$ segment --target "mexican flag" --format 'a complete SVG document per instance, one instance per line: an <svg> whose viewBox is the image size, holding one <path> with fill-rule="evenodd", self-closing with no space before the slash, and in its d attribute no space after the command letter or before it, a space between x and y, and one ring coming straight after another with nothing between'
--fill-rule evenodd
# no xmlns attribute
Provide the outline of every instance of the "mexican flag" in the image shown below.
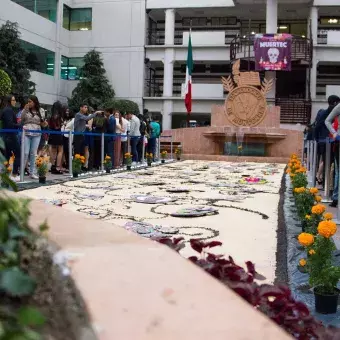
<svg viewBox="0 0 340 340"><path fill-rule="evenodd" d="M189 37L188 48L187 61L186 70L185 91L185 104L188 114L190 114L192 109L192 79L193 61L192 46L191 37L191 33L190 31Z"/></svg>

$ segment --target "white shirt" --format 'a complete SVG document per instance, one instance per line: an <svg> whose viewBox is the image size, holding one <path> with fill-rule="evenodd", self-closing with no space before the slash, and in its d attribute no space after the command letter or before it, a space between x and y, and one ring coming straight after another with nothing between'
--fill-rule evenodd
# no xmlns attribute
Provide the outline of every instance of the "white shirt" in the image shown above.
<svg viewBox="0 0 340 340"><path fill-rule="evenodd" d="M124 142L128 141L127 140L127 135L126 137L128 130L128 126L129 122L124 118L122 116L122 132L121 130L122 135L125 135L125 137L121 137L121 141Z"/></svg>
<svg viewBox="0 0 340 340"><path fill-rule="evenodd" d="M119 118L115 118L116 120L116 129L115 133L117 134L121 134L121 126L119 122Z"/></svg>
<svg viewBox="0 0 340 340"><path fill-rule="evenodd" d="M66 132L68 133L64 134L64 137L68 138L69 136L68 132L70 131L74 131L74 118L71 119L71 120L63 122L63 124L61 128L61 131ZM73 136L72 134L71 136Z"/></svg>

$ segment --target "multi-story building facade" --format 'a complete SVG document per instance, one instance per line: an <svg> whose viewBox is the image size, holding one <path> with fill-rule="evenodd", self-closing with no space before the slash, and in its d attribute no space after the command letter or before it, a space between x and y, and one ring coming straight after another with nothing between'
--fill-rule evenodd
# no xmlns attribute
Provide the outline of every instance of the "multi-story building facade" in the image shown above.
<svg viewBox="0 0 340 340"><path fill-rule="evenodd" d="M42 103L49 104L58 99L66 102L81 75L82 58L87 51L94 48L102 53L108 77L114 87L117 97L133 100L140 106L161 117L164 128L179 127L186 122L186 111L182 97L189 31L191 27L194 60L193 81L193 108L191 117L202 124L209 124L212 104L223 104L226 94L219 79L230 74L232 62L240 58L243 70L254 69L253 42L255 33L289 33L293 35L292 72L270 72L266 76L276 78L276 85L268 96L268 101L282 107L282 123L287 124L305 123L312 119L320 108L327 106L326 99L329 94L340 94L340 0L188 0L184 2L179 0L44 0L1 0L0 24L7 20L18 22L24 47L29 51L32 58L32 79L37 85L37 93Z"/></svg>

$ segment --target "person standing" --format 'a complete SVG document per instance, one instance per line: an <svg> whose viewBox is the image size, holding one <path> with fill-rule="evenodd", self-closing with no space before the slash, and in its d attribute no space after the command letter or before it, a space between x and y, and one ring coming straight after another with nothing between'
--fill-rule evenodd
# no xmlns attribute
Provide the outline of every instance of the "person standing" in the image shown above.
<svg viewBox="0 0 340 340"><path fill-rule="evenodd" d="M86 130L87 122L94 118L96 116L95 112L94 114L86 115L88 111L88 106L85 104L81 104L79 112L75 115L74 124L74 132L79 134L74 135L74 153L77 154L84 156L85 152L85 138L84 134Z"/></svg>
<svg viewBox="0 0 340 340"><path fill-rule="evenodd" d="M122 132L121 143L121 164L126 164L125 157L124 157L128 150L127 144L127 140L128 128L129 123L122 114L122 127L121 134Z"/></svg>
<svg viewBox="0 0 340 340"><path fill-rule="evenodd" d="M138 161L138 158L137 145L141 135L140 130L140 120L134 114L130 112L131 113L127 113L127 118L130 122L130 143L131 147L132 159L135 165Z"/></svg>
<svg viewBox="0 0 340 340"><path fill-rule="evenodd" d="M17 133L14 132L10 133L4 133L3 135L5 146L6 153L5 155L8 162L13 153L15 158L14 160L12 172L10 179L15 182L18 182L20 179L18 175L20 164L20 146L18 138ZM10 95L5 98L4 102L6 103L1 115L2 125L2 129L11 129L16 130L20 128L20 124L18 124L15 113L13 109L16 104L16 100L14 96Z"/></svg>
<svg viewBox="0 0 340 340"><path fill-rule="evenodd" d="M22 112L21 118L21 122L24 130L41 131L41 128L47 126L47 123L41 114L39 99L35 96L30 96L27 105ZM38 179L38 176L36 174L36 159L37 153L41 138L41 133L37 132L33 132L25 131L25 144L24 163L25 165L29 157L30 171L30 177L33 179Z"/></svg>
<svg viewBox="0 0 340 340"><path fill-rule="evenodd" d="M150 127L151 133L150 131L149 148L149 153L151 153L154 155L154 159L155 159L156 149L156 147L158 143L158 139L160 135L160 127L159 123L153 120L152 119L150 123Z"/></svg>
<svg viewBox="0 0 340 340"><path fill-rule="evenodd" d="M105 115L107 119L107 133L110 134L115 135L116 129L116 119L114 115L113 110L112 108L109 108L105 110ZM114 141L115 137L113 136L107 136L105 139L107 148L106 152L108 156L110 156L112 164L112 170L114 167L113 161L114 159Z"/></svg>
<svg viewBox="0 0 340 340"><path fill-rule="evenodd" d="M107 128L108 122L104 114L104 111L99 111L96 116L93 120L92 128L92 132L95 134L100 134L105 133L107 132ZM102 137L100 136L94 136L93 139L94 139L93 154L93 165L94 169L98 170L101 169L101 143Z"/></svg>
<svg viewBox="0 0 340 340"><path fill-rule="evenodd" d="M50 147L50 157L52 166L51 171L52 174L63 174L62 169L63 145L63 134L50 134L49 136L48 143ZM51 116L48 123L50 131L55 132L60 132L63 124L62 120L64 115L63 111L64 109L61 103L58 101L53 104L51 111Z"/></svg>
<svg viewBox="0 0 340 340"><path fill-rule="evenodd" d="M120 112L117 110L115 110L115 113L114 113L116 121L116 130L115 132L116 134L114 142L114 156L115 156L114 160L112 160L114 167L114 168L118 168L120 166L120 162L121 154L120 156L121 150L121 136L120 136L122 132L122 118Z"/></svg>
<svg viewBox="0 0 340 340"><path fill-rule="evenodd" d="M73 141L73 137L72 133L70 137L69 132L73 132L74 130L74 118L71 113L69 109L70 108L65 108L64 112L63 123L61 129L61 131L65 132L64 136L63 134L63 153L65 160L65 171L67 172L69 169L69 138L71 138L71 144Z"/></svg>
<svg viewBox="0 0 340 340"><path fill-rule="evenodd" d="M340 98L334 95L330 95L328 99L328 108L324 110L320 110L317 115L315 122L314 136L317 143L317 151L318 161L317 159L318 169L316 179L319 184L323 184L325 176L325 163L326 145L326 141L328 137L329 133L328 129L325 124L326 119L336 105L340 102Z"/></svg>
<svg viewBox="0 0 340 340"><path fill-rule="evenodd" d="M146 136L148 131L147 130L147 124L142 115L139 115L138 118L140 121L140 131L141 139L140 137L137 144L138 162L141 162L145 160L142 160L143 154L143 149L144 139Z"/></svg>
<svg viewBox="0 0 340 340"><path fill-rule="evenodd" d="M335 140L335 145L334 156L336 164L338 167L338 172L339 170L339 144L340 124L336 124L338 125L336 129L332 125L335 120L339 115L340 117L340 101L339 101L328 116L325 121L325 124L332 136ZM334 197L333 195L333 202L332 206L337 206L337 199L335 203L335 200L336 196Z"/></svg>

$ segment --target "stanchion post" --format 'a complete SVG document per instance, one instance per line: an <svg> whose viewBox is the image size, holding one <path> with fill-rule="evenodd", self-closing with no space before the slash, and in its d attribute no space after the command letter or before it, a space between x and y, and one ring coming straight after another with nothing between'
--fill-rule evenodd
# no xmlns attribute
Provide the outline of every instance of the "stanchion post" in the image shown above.
<svg viewBox="0 0 340 340"><path fill-rule="evenodd" d="M157 159L160 160L161 158L161 137L160 135L157 139L158 147L157 157L158 155Z"/></svg>
<svg viewBox="0 0 340 340"><path fill-rule="evenodd" d="M309 170L309 142L307 139L306 144L306 166L308 172Z"/></svg>
<svg viewBox="0 0 340 340"><path fill-rule="evenodd" d="M170 148L171 156L171 160L173 160L173 137L171 134L171 143Z"/></svg>
<svg viewBox="0 0 340 340"><path fill-rule="evenodd" d="M330 199L330 177L331 149L331 144L329 140L327 138L326 145L326 151L324 169L325 167L325 177L324 196L324 200L321 202L325 203L329 203L333 200Z"/></svg>
<svg viewBox="0 0 340 340"><path fill-rule="evenodd" d="M25 131L23 128L21 138L21 147L20 164L20 182L24 182L25 162Z"/></svg>
<svg viewBox="0 0 340 340"><path fill-rule="evenodd" d="M143 164L145 161L145 137L143 136L140 137L143 139L142 142L142 157L141 159Z"/></svg>
<svg viewBox="0 0 340 340"><path fill-rule="evenodd" d="M103 172L104 168L104 145L105 147L104 133L102 133L101 136L101 169ZM114 159L111 160L113 166L114 163Z"/></svg>
<svg viewBox="0 0 340 340"><path fill-rule="evenodd" d="M316 186L316 182L317 164L317 143L315 140L313 143L313 151L312 168L312 184L314 188Z"/></svg>
<svg viewBox="0 0 340 340"><path fill-rule="evenodd" d="M72 177L73 175L73 169L72 165L73 155L72 144L73 140L72 135L72 131L69 131L68 143L69 155L69 160L68 158L69 166L69 173Z"/></svg>

